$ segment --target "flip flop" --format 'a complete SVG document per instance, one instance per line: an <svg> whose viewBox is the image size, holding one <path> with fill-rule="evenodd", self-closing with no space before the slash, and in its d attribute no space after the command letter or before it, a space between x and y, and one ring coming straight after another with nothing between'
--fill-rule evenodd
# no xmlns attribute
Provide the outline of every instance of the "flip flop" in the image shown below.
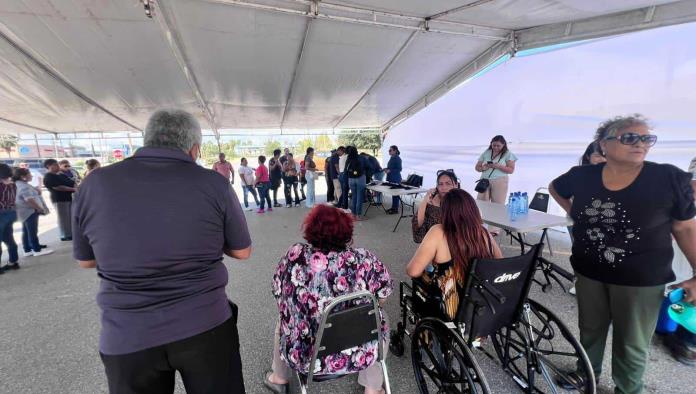
<svg viewBox="0 0 696 394"><path fill-rule="evenodd" d="M283 384L279 384L273 383L268 379L273 372L271 370L267 370L264 374L264 386L274 393L279 394L285 394L289 393L289 383Z"/></svg>

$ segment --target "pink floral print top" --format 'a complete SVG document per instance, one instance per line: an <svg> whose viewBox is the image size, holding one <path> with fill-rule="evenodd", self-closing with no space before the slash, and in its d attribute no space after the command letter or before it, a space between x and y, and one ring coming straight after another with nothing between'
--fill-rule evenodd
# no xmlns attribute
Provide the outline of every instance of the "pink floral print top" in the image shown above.
<svg viewBox="0 0 696 394"><path fill-rule="evenodd" d="M367 289L381 299L388 297L394 288L389 272L380 260L368 250L360 248L348 248L342 251L325 253L306 244L298 243L291 246L285 255L281 259L273 279L272 291L277 303L280 317L280 356L292 369L307 374L314 347L314 339L317 332L322 311L335 297ZM378 354L377 340L318 359L314 369L314 375L354 373L367 368L375 362ZM380 306L382 337L386 338L389 332L384 312Z"/></svg>

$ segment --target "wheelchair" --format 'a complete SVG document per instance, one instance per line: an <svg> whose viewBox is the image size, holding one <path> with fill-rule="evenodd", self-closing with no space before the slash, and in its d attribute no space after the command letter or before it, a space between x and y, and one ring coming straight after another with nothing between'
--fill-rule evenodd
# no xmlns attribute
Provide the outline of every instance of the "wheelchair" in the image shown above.
<svg viewBox="0 0 696 394"><path fill-rule="evenodd" d="M569 392L596 393L596 384L594 374L588 358L582 347L559 317L542 305L527 297L536 272L544 268L538 265L538 256L542 248L542 243L533 246L526 254L509 258L471 261L464 285L457 288L458 305L452 319L438 285L422 278L414 279L411 286L404 282L400 282L400 296L401 318L391 336L390 350L397 357L403 356L406 336L410 337L410 350L415 377L420 393L490 393L491 389L474 355L475 351L497 361L504 371L508 373L521 390L527 393L552 393ZM447 267L437 266L441 273Z"/></svg>

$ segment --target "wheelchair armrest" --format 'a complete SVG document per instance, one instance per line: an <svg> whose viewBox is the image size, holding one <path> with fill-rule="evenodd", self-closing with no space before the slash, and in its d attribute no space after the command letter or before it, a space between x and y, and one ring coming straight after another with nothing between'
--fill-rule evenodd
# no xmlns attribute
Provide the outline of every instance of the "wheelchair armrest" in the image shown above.
<svg viewBox="0 0 696 394"><path fill-rule="evenodd" d="M476 286L484 290L489 294L494 297L499 304L502 304L506 302L506 297L501 293L493 286L489 283L485 281L480 280L479 278L474 275L473 277Z"/></svg>

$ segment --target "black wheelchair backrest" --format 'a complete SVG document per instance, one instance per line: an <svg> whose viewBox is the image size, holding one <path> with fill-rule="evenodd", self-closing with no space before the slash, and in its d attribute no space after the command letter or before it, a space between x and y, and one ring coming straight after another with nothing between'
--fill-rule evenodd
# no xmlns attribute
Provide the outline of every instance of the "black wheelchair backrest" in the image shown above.
<svg viewBox="0 0 696 394"><path fill-rule="evenodd" d="M524 255L500 259L482 259L472 261L467 274L457 314L457 321L465 324L469 335L469 339L491 335L500 329L517 321L529 291L535 271L535 266L542 244L536 244Z"/></svg>

